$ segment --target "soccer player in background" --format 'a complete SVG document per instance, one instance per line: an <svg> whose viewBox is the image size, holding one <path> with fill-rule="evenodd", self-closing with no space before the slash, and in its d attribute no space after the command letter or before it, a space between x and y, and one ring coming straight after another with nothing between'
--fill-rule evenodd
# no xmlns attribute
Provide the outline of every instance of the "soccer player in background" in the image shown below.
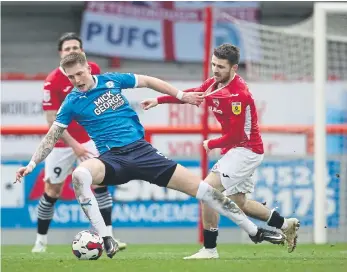
<svg viewBox="0 0 347 272"><path fill-rule="evenodd" d="M76 197L89 220L99 234L103 238L105 250L108 257L112 258L118 250L118 246L115 240L109 235L103 218L98 207L98 203L91 189L91 185L116 185L126 183L134 179L145 180L151 183L183 192L205 202L217 211L232 220L248 233L254 243L258 243L265 240L277 244L283 243L285 238L282 234L259 228L251 221L247 217L234 202L182 166L164 156L150 144L144 140L144 129L139 120L138 116L122 93L122 89L146 87L168 95L174 96L186 103L199 105L203 99L201 92L186 93L179 91L171 85L159 79L142 75L111 73L93 76L91 70L83 53L71 53L63 58L60 65L75 87L66 98L58 111L56 119L49 131L39 145L30 162L27 166L19 168L16 174L16 181L19 181L33 170L52 150L54 145L71 122L75 120L84 127L96 145L98 150L101 155L97 158L92 158L82 162L73 172L73 185Z"/></svg>
<svg viewBox="0 0 347 272"><path fill-rule="evenodd" d="M270 210L264 205L256 201L247 199L246 194L254 191L255 184L252 176L255 170L263 161L264 153L262 138L259 131L257 112L254 100L245 81L236 73L238 66L240 55L239 49L231 44L223 44L214 49L211 63L212 65L213 77L208 79L199 87L186 90L184 92L203 92L209 108L221 125L222 137L203 141L203 146L207 152L216 148L221 148L221 154L223 155L213 167L211 171L204 181L223 192L242 209L245 214L253 218L265 221L270 226L282 230L286 237L288 252L292 252L296 248L297 234L300 224L299 220L295 218L284 219L275 209ZM219 215L204 203L202 207L204 246L200 251L191 256L185 257L185 259L202 259L219 258L217 243ZM142 107L146 110L164 103L182 103L182 101L170 96L163 96L153 99L148 99L141 102Z"/></svg>
<svg viewBox="0 0 347 272"><path fill-rule="evenodd" d="M39 202L38 209L37 236L32 252L38 253L46 251L47 243L47 235L50 223L54 214L54 205L60 196L64 182L68 175L72 173L72 170L76 162L80 162L98 155L94 142L92 141L83 127L73 121L69 126L55 146L51 153L47 158L45 164L45 175L44 179L45 183L44 193ZM51 72L47 77L44 83L43 107L49 127L51 127L56 117L57 112L65 98L72 90L73 86L60 66ZM101 213L106 223L110 235L112 236L112 222L111 218L113 202L112 197L106 186L95 188L94 192L100 208ZM73 52L82 52L82 40L74 33L64 33L58 41L58 49L61 59ZM100 68L95 62L88 62L92 74L100 74ZM127 244L118 241L120 249L125 249Z"/></svg>

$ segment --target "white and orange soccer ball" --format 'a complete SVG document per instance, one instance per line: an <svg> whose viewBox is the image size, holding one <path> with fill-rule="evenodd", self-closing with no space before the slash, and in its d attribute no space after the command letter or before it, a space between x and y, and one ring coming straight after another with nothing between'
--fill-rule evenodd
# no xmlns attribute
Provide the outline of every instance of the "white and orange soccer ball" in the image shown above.
<svg viewBox="0 0 347 272"><path fill-rule="evenodd" d="M74 237L74 238L72 242L72 251L75 256L80 260L96 260L102 255L103 251L103 239L95 232L88 230L84 230L80 232Z"/></svg>

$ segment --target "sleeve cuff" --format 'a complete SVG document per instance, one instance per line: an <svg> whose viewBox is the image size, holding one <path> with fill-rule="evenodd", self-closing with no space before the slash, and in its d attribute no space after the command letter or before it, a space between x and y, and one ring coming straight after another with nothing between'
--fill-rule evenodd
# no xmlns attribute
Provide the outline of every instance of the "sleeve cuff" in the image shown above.
<svg viewBox="0 0 347 272"><path fill-rule="evenodd" d="M56 121L54 121L53 124L63 128L67 128L69 126L64 124L63 124Z"/></svg>
<svg viewBox="0 0 347 272"><path fill-rule="evenodd" d="M209 140L207 145L210 150L217 148L218 148L219 141L219 137L218 139L215 139Z"/></svg>
<svg viewBox="0 0 347 272"><path fill-rule="evenodd" d="M138 85L138 75L136 74L134 74L135 82L134 87L135 89Z"/></svg>

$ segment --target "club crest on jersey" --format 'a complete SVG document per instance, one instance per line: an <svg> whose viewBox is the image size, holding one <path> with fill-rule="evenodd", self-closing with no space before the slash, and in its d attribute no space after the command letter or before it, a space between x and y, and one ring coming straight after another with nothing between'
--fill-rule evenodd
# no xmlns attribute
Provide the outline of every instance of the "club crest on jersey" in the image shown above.
<svg viewBox="0 0 347 272"><path fill-rule="evenodd" d="M105 84L107 88L114 88L115 85L113 81L107 81L109 82L105 82L107 83Z"/></svg>
<svg viewBox="0 0 347 272"><path fill-rule="evenodd" d="M232 111L235 115L239 115L240 114L242 109L241 102L232 102Z"/></svg>

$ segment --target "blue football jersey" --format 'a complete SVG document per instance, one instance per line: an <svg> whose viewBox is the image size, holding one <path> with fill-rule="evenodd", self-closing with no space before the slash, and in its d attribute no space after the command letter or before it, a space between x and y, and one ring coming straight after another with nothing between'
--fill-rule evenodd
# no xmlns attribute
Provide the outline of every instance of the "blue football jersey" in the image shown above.
<svg viewBox="0 0 347 272"><path fill-rule="evenodd" d="M114 147L122 147L138 140L144 137L144 129L139 120L137 113L133 110L128 101L122 93L122 89L137 87L137 78L134 74L108 73L93 76L95 81L95 87L87 92L81 92L75 87L65 99L57 114L55 124L62 127L67 127L72 120L76 120L81 125L85 128L90 137L95 143L100 154Z"/></svg>

